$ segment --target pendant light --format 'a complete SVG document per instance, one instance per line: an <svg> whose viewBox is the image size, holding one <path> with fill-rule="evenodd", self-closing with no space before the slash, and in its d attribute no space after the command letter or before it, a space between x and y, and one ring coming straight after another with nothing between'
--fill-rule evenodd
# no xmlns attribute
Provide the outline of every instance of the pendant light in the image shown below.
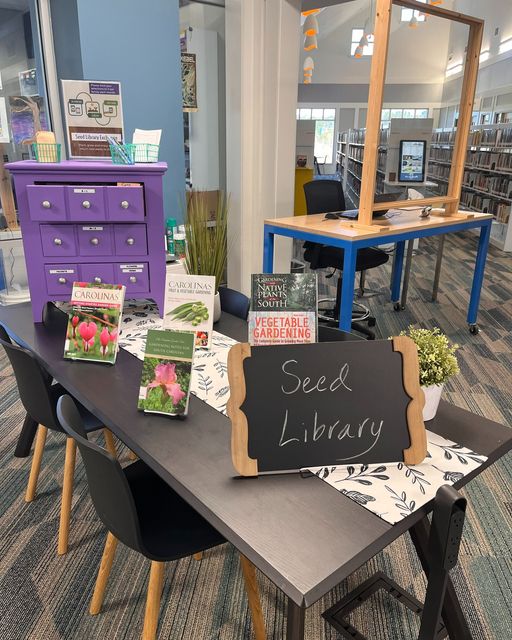
<svg viewBox="0 0 512 640"><path fill-rule="evenodd" d="M306 36L311 36L318 35L319 31L319 27L317 18L313 15L307 16L303 26L303 34Z"/></svg>
<svg viewBox="0 0 512 640"><path fill-rule="evenodd" d="M418 20L415 14L413 12L413 14L410 21L408 26L411 28L417 28L418 24Z"/></svg>
<svg viewBox="0 0 512 640"><path fill-rule="evenodd" d="M354 57L357 58L361 58L363 55L364 48L360 43L356 48L354 53Z"/></svg>
<svg viewBox="0 0 512 640"><path fill-rule="evenodd" d="M314 63L313 59L309 56L304 60L303 69L304 71L311 70L315 69L314 68Z"/></svg>
<svg viewBox="0 0 512 640"><path fill-rule="evenodd" d="M306 10L301 12L301 15L305 17L312 15L318 14L321 10L322 9L312 9L310 10Z"/></svg>
<svg viewBox="0 0 512 640"><path fill-rule="evenodd" d="M310 51L318 48L317 39L315 35L311 36L306 36L304 43L304 50L306 51Z"/></svg>
<svg viewBox="0 0 512 640"><path fill-rule="evenodd" d="M443 0L430 0L430 4L433 6L435 6L443 4Z"/></svg>

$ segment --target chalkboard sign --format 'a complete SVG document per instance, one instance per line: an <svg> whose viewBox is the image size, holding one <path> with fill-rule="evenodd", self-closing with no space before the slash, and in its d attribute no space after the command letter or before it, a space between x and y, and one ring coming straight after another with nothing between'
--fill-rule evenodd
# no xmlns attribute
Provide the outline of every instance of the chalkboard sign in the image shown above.
<svg viewBox="0 0 512 640"><path fill-rule="evenodd" d="M419 372L416 346L410 338L401 336L389 340L252 347L245 343L232 346L228 359L230 390L228 412L232 425L232 454L234 465L240 476L254 476L264 472L298 470L305 467L329 465L385 463L402 461L413 465L422 462L426 455L426 435L422 415L424 396L419 384Z"/></svg>

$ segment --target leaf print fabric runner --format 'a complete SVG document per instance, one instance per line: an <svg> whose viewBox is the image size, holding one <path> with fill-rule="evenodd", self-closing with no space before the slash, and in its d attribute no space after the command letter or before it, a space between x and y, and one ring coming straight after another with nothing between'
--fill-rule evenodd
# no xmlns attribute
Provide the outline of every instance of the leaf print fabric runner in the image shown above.
<svg viewBox="0 0 512 640"><path fill-rule="evenodd" d="M226 414L226 405L229 398L229 389L227 371L227 358L229 350L237 341L214 331L210 351L200 350L195 351L191 382L191 393L222 413ZM139 302L127 302L124 307L121 330L119 340L119 346L134 355L139 359L143 361L147 329L161 329L163 321L159 316L155 305L151 302L143 303Z"/></svg>
<svg viewBox="0 0 512 640"><path fill-rule="evenodd" d="M409 515L435 497L438 488L445 483L451 485L481 465L487 458L427 430L427 457L423 463L413 466L408 466L403 463L364 465L350 465L308 468L310 471L348 497L389 523L394 524Z"/></svg>

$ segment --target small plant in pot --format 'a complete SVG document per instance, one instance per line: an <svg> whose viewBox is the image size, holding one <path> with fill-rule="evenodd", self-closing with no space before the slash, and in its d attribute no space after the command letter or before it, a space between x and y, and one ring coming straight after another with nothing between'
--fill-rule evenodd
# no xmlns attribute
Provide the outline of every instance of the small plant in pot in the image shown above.
<svg viewBox="0 0 512 640"><path fill-rule="evenodd" d="M425 329L420 329L410 326L407 330L400 333L411 338L417 346L420 372L420 383L425 395L425 405L423 411L423 420L428 421L435 417L445 381L460 371L455 353L458 348L458 344L451 344L445 334L437 327L431 330Z"/></svg>
<svg viewBox="0 0 512 640"><path fill-rule="evenodd" d="M188 274L215 276L215 294L214 322L219 321L221 310L218 289L224 277L226 268L228 248L227 235L227 223L229 207L229 199L222 190L218 192L215 215L215 220L210 220L210 199L206 192L193 191L188 194L185 221L186 247L185 261Z"/></svg>

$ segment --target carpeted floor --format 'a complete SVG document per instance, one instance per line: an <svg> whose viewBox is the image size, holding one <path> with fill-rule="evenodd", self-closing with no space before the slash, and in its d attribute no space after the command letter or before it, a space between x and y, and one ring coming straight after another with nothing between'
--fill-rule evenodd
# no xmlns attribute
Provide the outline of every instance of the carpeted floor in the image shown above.
<svg viewBox="0 0 512 640"><path fill-rule="evenodd" d="M24 415L4 353L0 354L0 640L136 640L141 636L149 563L137 554L119 546L102 613L94 618L87 611L106 534L91 505L82 466L78 460L69 551L63 558L55 555L63 458L63 438L50 433L43 461L37 499L30 505L22 501L31 460L13 458L15 443ZM428 327L438 325L461 346L459 354L461 373L448 387L445 396L455 404L507 424L512 424L512 257L491 248L481 305L479 336L468 334L465 318L474 258L475 238L471 234L447 238L439 303L429 302L436 243L424 240L414 264L407 310L396 314L388 303L389 264L368 274L368 285L387 294L369 299L382 336L392 335L412 322ZM512 634L512 458L510 454L471 483L464 492L470 504L458 565L452 575L475 640L510 640ZM159 638L173 640L247 640L253 637L237 552L227 545L206 553L201 563L189 558L168 566L162 602ZM422 600L426 583L408 536L403 536L307 612L307 640L333 640L339 636L325 624L319 613L378 569L384 571ZM387 598L374 597L351 621L371 640L411 640L417 637L418 622ZM259 574L269 639L282 640L285 636L285 600L280 590Z"/></svg>

